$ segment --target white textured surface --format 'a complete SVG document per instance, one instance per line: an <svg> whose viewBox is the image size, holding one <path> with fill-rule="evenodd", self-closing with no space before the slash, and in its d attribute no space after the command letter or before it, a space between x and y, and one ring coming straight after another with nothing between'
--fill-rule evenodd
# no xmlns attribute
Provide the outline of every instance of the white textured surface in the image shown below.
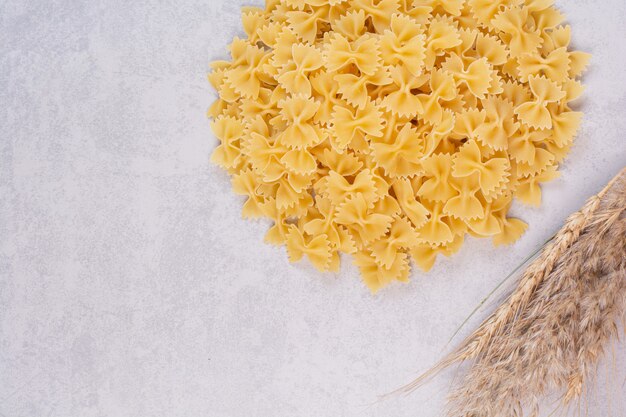
<svg viewBox="0 0 626 417"><path fill-rule="evenodd" d="M306 264L288 265L284 251L261 243L267 223L243 221L239 214L241 199L233 195L226 175L207 161L214 144L204 112L215 97L205 80L208 60L226 57L225 45L241 31L238 18L242 0L101 0L2 0L0 12L0 416L279 416L439 416L453 371L413 395L373 404L377 395L398 387L440 358L447 339L484 295L626 163L626 96L626 3L622 0L560 0L572 24L576 47L594 54L586 96L580 105L586 113L583 129L559 179L545 188L545 199L541 209L514 208L517 214L531 224L528 233L513 248L493 249L489 241L469 240L457 257L441 260L429 275L413 272L411 284L393 286L373 298L359 281L356 269L345 261L338 275L321 275ZM626 413L624 398L624 348L616 351L617 370L602 374L590 398L588 416Z"/></svg>

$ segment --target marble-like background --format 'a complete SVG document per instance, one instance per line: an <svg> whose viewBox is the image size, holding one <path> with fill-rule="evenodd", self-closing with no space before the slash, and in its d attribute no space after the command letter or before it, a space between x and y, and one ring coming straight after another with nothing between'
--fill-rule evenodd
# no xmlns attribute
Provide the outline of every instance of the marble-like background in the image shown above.
<svg viewBox="0 0 626 417"><path fill-rule="evenodd" d="M445 394L456 372L448 372L416 394L376 403L376 396L398 387L440 358L449 336L486 294L626 163L626 3L622 0L558 0L573 26L575 46L595 55L585 80L589 90L579 106L586 112L584 125L561 178L545 187L545 202L539 210L515 206L514 212L531 224L528 233L513 247L494 249L489 241L469 240L457 257L440 261L430 274L413 273L410 285L396 285L371 297L350 262L344 262L340 274L321 275L305 263L290 266L283 250L261 243L268 223L240 219L241 198L233 195L227 176L207 160L216 144L204 113L215 97L205 80L209 59L226 58L225 45L240 32L239 7L258 1L230 0L1 0L0 5L0 417L82 416L312 416L440 416ZM625 351L622 345L600 367L600 377L580 409L587 416L625 415ZM480 312L462 333L466 334L492 306Z"/></svg>

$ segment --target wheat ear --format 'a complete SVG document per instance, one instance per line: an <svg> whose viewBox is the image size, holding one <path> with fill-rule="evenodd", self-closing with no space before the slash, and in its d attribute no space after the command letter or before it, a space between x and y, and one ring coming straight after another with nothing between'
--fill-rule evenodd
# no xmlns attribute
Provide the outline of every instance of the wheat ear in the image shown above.
<svg viewBox="0 0 626 417"><path fill-rule="evenodd" d="M430 371L402 389L406 392L414 389L441 370L456 362L473 359L474 363L466 376L450 397L450 416L522 416L525 410L530 410L530 416L538 413L539 398L551 389L561 390L566 403L581 395L585 381L594 368L609 341L618 335L617 321L623 316L626 309L626 169L619 174L597 195L589 199L580 211L570 216L562 228L523 273L516 288L501 306L490 316L455 350Z"/></svg>

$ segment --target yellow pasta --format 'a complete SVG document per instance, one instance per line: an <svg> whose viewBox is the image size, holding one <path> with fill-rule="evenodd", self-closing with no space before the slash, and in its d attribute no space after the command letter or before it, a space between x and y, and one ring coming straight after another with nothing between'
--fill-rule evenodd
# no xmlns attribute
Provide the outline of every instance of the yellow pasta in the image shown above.
<svg viewBox="0 0 626 417"><path fill-rule="evenodd" d="M511 244L525 232L527 224L506 214L515 199L532 206L541 204L541 184L558 177L558 167L569 151L583 116L568 105L584 92L579 78L588 63L590 55L569 49L571 30L550 0L266 0L266 8L244 7L241 19L246 39L235 38L230 47L230 60L213 62L208 79L219 95L208 112L218 143L211 160L231 174L233 191L244 199L243 216L249 218L267 217L274 221L265 238L270 244L285 245L291 262L306 258L320 271L339 271L341 253L352 255L366 285L374 292L395 281L407 282L412 260L424 272L432 268L438 255L451 256L459 250L467 235L492 239L494 245Z"/></svg>

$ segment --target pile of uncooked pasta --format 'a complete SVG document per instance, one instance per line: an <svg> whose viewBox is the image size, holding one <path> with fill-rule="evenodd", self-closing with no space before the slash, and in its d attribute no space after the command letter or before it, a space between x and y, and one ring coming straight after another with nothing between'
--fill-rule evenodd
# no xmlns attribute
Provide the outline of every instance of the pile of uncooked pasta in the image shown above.
<svg viewBox="0 0 626 417"><path fill-rule="evenodd" d="M395 280L408 280L411 257L424 271L431 268L438 253L449 256L459 249L467 235L492 238L495 244L507 244L517 240L528 226L520 220L506 216L514 197L532 206L541 203L540 183L556 178L558 166L572 143L582 115L568 107L583 91L578 78L586 65L589 55L569 50L570 28L548 0L268 0L264 9L244 7L242 20L247 39L236 38L230 46L231 60L214 62L209 79L220 95L209 111L219 143L212 160L231 174L234 192L245 196L244 217L268 217L274 222L265 239L273 244L285 244L292 262L306 256L320 270L338 270L340 252L352 254L366 284L374 291Z"/></svg>

